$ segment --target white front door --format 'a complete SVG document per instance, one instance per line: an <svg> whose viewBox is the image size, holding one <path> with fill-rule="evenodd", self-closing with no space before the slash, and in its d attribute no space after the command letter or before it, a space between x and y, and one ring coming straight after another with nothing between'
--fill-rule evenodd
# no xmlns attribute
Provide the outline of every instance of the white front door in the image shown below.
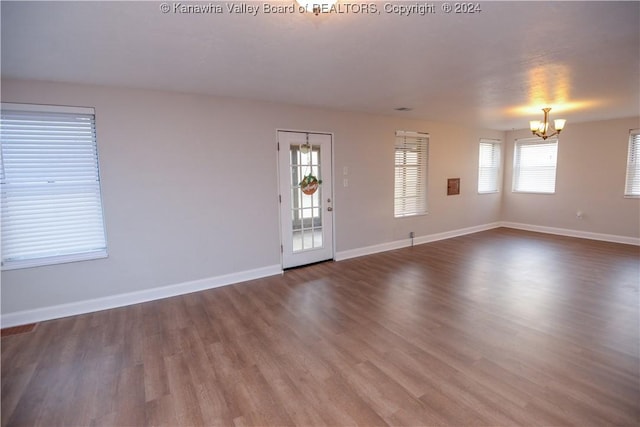
<svg viewBox="0 0 640 427"><path fill-rule="evenodd" d="M284 131L278 131L281 226L282 258L283 268L288 268L333 259L332 166L332 136L328 134Z"/></svg>

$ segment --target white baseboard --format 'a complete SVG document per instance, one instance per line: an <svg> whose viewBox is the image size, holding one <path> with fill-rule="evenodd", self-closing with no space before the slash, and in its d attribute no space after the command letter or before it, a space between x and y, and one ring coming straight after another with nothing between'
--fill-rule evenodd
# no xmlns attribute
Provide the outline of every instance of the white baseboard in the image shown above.
<svg viewBox="0 0 640 427"><path fill-rule="evenodd" d="M414 244L422 244L456 237L488 230L497 228L501 226L499 222L495 222L493 223L485 224L444 232L429 235L425 236L421 236L414 239Z"/></svg>
<svg viewBox="0 0 640 427"><path fill-rule="evenodd" d="M411 239L404 239L386 243L337 252L335 257L336 261L340 261L348 259L406 247L411 245ZM421 236L414 238L414 244L422 244L446 239L496 228L502 225L498 222L492 223L458 229L445 232Z"/></svg>
<svg viewBox="0 0 640 427"><path fill-rule="evenodd" d="M567 229L510 222L496 222L492 223L423 236L416 237L413 244L422 244L451 238L501 227L511 228L544 233L596 240L640 246L640 238L589 232ZM348 259L407 247L411 245L410 239L404 239L391 242L337 252L335 257L336 261L340 261Z"/></svg>
<svg viewBox="0 0 640 427"><path fill-rule="evenodd" d="M279 264L265 267L203 279L172 285L94 299L47 307L4 314L0 318L2 328L33 323L43 321L131 305L204 290L275 275L282 273L282 268Z"/></svg>
<svg viewBox="0 0 640 427"><path fill-rule="evenodd" d="M560 228L510 222L501 222L499 226L510 228L543 233L595 240L640 246L640 238L591 232Z"/></svg>
<svg viewBox="0 0 640 427"><path fill-rule="evenodd" d="M398 249L409 246L411 244L405 240L396 241L380 244L359 248L343 251L337 251L335 255L335 261L342 261L347 259L359 257L392 250Z"/></svg>

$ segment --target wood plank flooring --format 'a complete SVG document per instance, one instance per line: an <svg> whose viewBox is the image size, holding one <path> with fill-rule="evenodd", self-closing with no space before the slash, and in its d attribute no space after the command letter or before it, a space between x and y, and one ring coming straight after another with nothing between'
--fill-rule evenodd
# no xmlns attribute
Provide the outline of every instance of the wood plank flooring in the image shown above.
<svg viewBox="0 0 640 427"><path fill-rule="evenodd" d="M2 337L1 425L5 426L194 425L253 426L385 425L484 426L640 425L639 293L640 255L638 247L531 233L507 229L495 230L335 263L319 264L263 279L144 304L40 323L32 333Z"/></svg>

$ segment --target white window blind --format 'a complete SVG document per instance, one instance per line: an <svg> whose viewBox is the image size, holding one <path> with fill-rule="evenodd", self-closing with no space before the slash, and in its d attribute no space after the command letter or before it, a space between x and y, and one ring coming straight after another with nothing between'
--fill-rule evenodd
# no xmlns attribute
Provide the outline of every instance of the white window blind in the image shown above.
<svg viewBox="0 0 640 427"><path fill-rule="evenodd" d="M494 193L499 191L499 177L501 158L501 141L481 139L479 146L479 157L478 180L478 193Z"/></svg>
<svg viewBox="0 0 640 427"><path fill-rule="evenodd" d="M514 159L513 192L555 193L556 173L558 141L557 138L543 140L539 138L528 138L515 141Z"/></svg>
<svg viewBox="0 0 640 427"><path fill-rule="evenodd" d="M427 183L428 161L428 147L429 135L424 133L401 131L397 131L395 142L395 182L394 217L402 217L427 213Z"/></svg>
<svg viewBox="0 0 640 427"><path fill-rule="evenodd" d="M640 129L637 129L630 131L626 175L625 196L640 197Z"/></svg>
<svg viewBox="0 0 640 427"><path fill-rule="evenodd" d="M1 168L1 203L2 213L1 224L2 268L7 269L28 267L97 258L106 256L106 245L100 189L94 110L89 108L42 106L3 103L0 119Z"/></svg>

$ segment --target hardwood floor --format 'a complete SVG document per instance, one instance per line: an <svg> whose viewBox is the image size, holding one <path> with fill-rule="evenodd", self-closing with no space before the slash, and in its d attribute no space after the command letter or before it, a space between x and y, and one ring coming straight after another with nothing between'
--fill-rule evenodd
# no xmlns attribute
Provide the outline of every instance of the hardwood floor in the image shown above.
<svg viewBox="0 0 640 427"><path fill-rule="evenodd" d="M640 255L638 247L501 229L335 263L320 264L268 278L144 304L41 323L32 333L2 337L2 425L222 425L226 426L273 425L391 425L592 426L640 424L639 294Z"/></svg>

